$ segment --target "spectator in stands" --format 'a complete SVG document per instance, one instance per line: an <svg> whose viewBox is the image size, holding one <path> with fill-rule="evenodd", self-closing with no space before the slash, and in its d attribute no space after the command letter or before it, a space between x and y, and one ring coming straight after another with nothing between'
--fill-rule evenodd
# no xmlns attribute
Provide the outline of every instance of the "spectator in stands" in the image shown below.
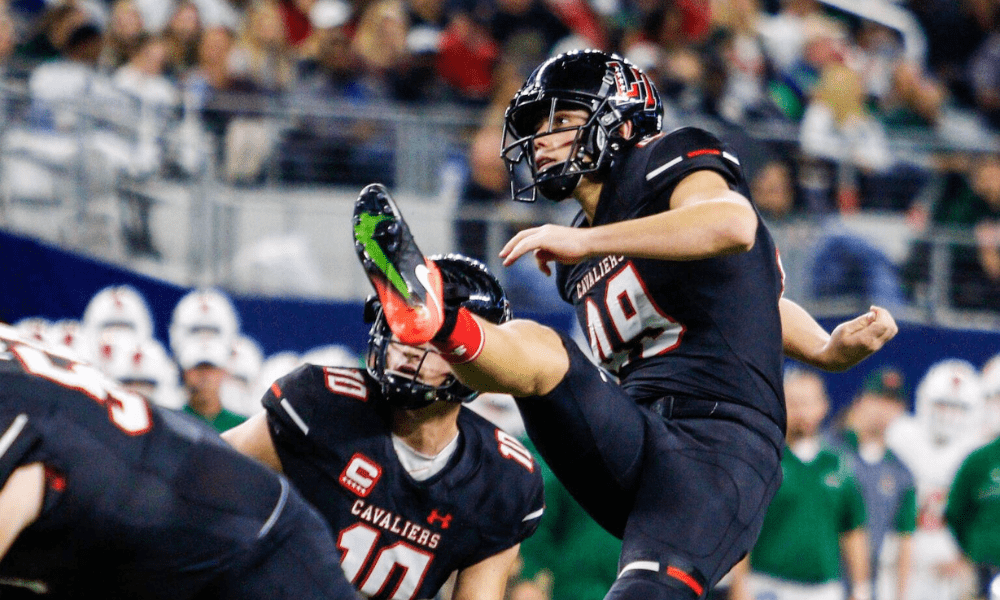
<svg viewBox="0 0 1000 600"><path fill-rule="evenodd" d="M441 98L444 94L444 87L435 69L436 59L440 46L440 33L428 26L411 29L407 7L399 0L380 0L368 5L361 14L352 42L352 48L360 59L370 87L382 98L406 102L425 102Z"/></svg>
<svg viewBox="0 0 1000 600"><path fill-rule="evenodd" d="M818 373L796 369L787 372L784 380L787 415L787 444L782 460L783 481L767 512L760 536L749 557L734 568L731 594L735 600L770 597L779 598L842 597L840 557L843 557L851 587L850 600L871 600L871 590L867 536L865 532L865 507L861 492L845 457L825 442L820 434L820 426L827 413L829 404L823 379Z"/></svg>
<svg viewBox="0 0 1000 600"><path fill-rule="evenodd" d="M393 79L404 64L408 54L406 40L409 27L407 16L402 3L398 0L378 0L369 4L361 14L352 42L352 48L360 60L368 78L370 86L383 98L391 98L393 91Z"/></svg>
<svg viewBox="0 0 1000 600"><path fill-rule="evenodd" d="M944 235L949 242L931 242L922 238L914 243L903 270L904 280L911 294L919 299L926 296L933 250L949 252L950 280L946 282L948 299L955 308L1000 310L1000 154L989 153L973 157L970 161L957 161L942 175L943 183L929 210L930 216L928 225L922 236Z"/></svg>
<svg viewBox="0 0 1000 600"><path fill-rule="evenodd" d="M885 172L893 166L894 160L889 150L887 136L881 124L866 108L866 93L860 75L850 68L841 64L834 63L823 68L806 107L800 128L799 139L803 153L813 159L849 165L867 171Z"/></svg>
<svg viewBox="0 0 1000 600"><path fill-rule="evenodd" d="M220 98L233 90L234 84L229 68L228 58L233 44L233 33L221 25L205 28L199 37L198 64L186 73L181 82L185 116L189 117L192 126L184 130L186 137L181 143L185 147L196 148L200 141L199 131L195 128L203 126L214 140L222 140L232 116L230 110L220 104ZM213 150L214 160L222 162L224 145L220 144Z"/></svg>
<svg viewBox="0 0 1000 600"><path fill-rule="evenodd" d="M169 58L169 47L167 41L159 36L143 34L137 42L137 46L132 57L123 65L114 72L113 81L116 87L154 110L163 110L177 107L179 100L179 90L172 80L166 74Z"/></svg>
<svg viewBox="0 0 1000 600"><path fill-rule="evenodd" d="M112 5L106 33L104 47L100 62L101 68L107 72L113 72L131 60L138 51L146 33L143 17L136 4L135 0L116 0Z"/></svg>
<svg viewBox="0 0 1000 600"><path fill-rule="evenodd" d="M648 63L644 65L640 62L641 68L650 67L648 74L656 85L661 95L683 109L698 110L705 94L706 78L710 75L703 56L692 44L688 33L683 29L683 7L678 3L657 4L640 11L638 27L625 33L621 44L623 53L627 56L639 58L648 53Z"/></svg>
<svg viewBox="0 0 1000 600"><path fill-rule="evenodd" d="M18 45L16 55L27 62L32 64L61 57L65 46L70 36L76 29L89 21L89 15L74 3L63 3L48 6L34 24L23 43Z"/></svg>
<svg viewBox="0 0 1000 600"><path fill-rule="evenodd" d="M724 119L736 123L747 121L773 120L780 119L782 115L768 95L767 86L773 71L773 64L766 52L757 30L760 12L757 0L733 0L722 4L712 15L714 28L713 43L718 60L722 67L720 71L724 76L715 112Z"/></svg>
<svg viewBox="0 0 1000 600"><path fill-rule="evenodd" d="M82 22L73 27L60 47L60 58L43 63L32 71L29 81L29 90L33 103L34 120L37 125L67 131L77 123L77 110L72 104L94 96L107 87L105 79L96 71L103 44L103 36L99 27L92 22Z"/></svg>
<svg viewBox="0 0 1000 600"><path fill-rule="evenodd" d="M862 20L856 37L857 43L854 59L864 79L866 93L879 118L888 125L934 125L939 119L947 98L946 88L924 71L924 66L913 57L908 56L899 33L881 24L872 21Z"/></svg>
<svg viewBox="0 0 1000 600"><path fill-rule="evenodd" d="M969 80L976 107L994 129L1000 126L1000 31L995 30L981 44L969 61Z"/></svg>
<svg viewBox="0 0 1000 600"><path fill-rule="evenodd" d="M8 74L7 63L14 53L17 45L17 35L12 18L4 6L0 6L0 79L4 79ZM4 123L8 120L6 94L0 94L0 124Z"/></svg>
<svg viewBox="0 0 1000 600"><path fill-rule="evenodd" d="M557 43L572 32L553 11L545 1L539 0L478 0L472 10L480 14L477 16L485 22L489 36L502 47L506 59L529 65L537 64L549 56Z"/></svg>
<svg viewBox="0 0 1000 600"><path fill-rule="evenodd" d="M183 79L189 69L193 69L198 62L198 52L202 30L199 10L196 4L190 0L182 0L176 7L168 22L163 34L170 49L170 72L178 80Z"/></svg>
<svg viewBox="0 0 1000 600"><path fill-rule="evenodd" d="M961 106L974 106L974 94L970 86L968 67L972 57L994 27L996 20L995 3L978 0L909 0L907 7L916 17L927 39L928 51L927 62L930 73L945 86L952 98Z"/></svg>
<svg viewBox="0 0 1000 600"><path fill-rule="evenodd" d="M503 143L503 120L508 101L517 90L521 80L514 65L507 63L499 68L505 75L497 79L501 84L493 99L483 112L480 125L473 135L468 154L469 174L459 198L458 214L454 223L455 246L458 252L490 264L489 232L491 227L500 225L489 221L487 213L492 217L501 207L506 208L510 185L508 172L497 150Z"/></svg>
<svg viewBox="0 0 1000 600"><path fill-rule="evenodd" d="M806 40L807 31L806 22L823 14L818 0L780 0L780 8L775 14L761 13L757 28L767 54L775 63L776 68L781 72L790 72L796 63L801 60Z"/></svg>
<svg viewBox="0 0 1000 600"><path fill-rule="evenodd" d="M495 89L495 78L494 73L501 61L502 50L500 45L490 36L487 19L482 15L466 10L453 15L449 25L441 37L437 59L437 71L448 87L455 101L480 106L489 102Z"/></svg>
<svg viewBox="0 0 1000 600"><path fill-rule="evenodd" d="M280 125L275 111L286 93L295 85L295 55L286 35L285 24L278 0L255 0L248 5L238 37L230 52L227 63L235 101L227 104L230 116L225 132L223 173L226 179L235 183L252 183L262 179L279 141Z"/></svg>
<svg viewBox="0 0 1000 600"><path fill-rule="evenodd" d="M870 572L874 583L873 600L905 600L911 565L911 536L916 527L916 493L914 477L902 461L887 447L886 432L891 422L905 411L908 403L902 372L892 367L882 367L870 373L864 381L863 386L847 408L840 425L829 432L830 441L849 457L851 469L860 486L865 505L870 556ZM893 537L892 550L884 553L889 536Z"/></svg>
<svg viewBox="0 0 1000 600"><path fill-rule="evenodd" d="M278 0L252 0L243 16L243 23L228 60L231 75L240 91L277 94L289 91L295 82L295 55L287 39L284 20Z"/></svg>
<svg viewBox="0 0 1000 600"><path fill-rule="evenodd" d="M770 88L770 93L784 114L792 121L801 121L808 103L825 69L830 66L843 64L851 45L849 34L845 26L840 22L820 12L811 12L801 19L803 40L802 50L788 67L780 66Z"/></svg>
<svg viewBox="0 0 1000 600"><path fill-rule="evenodd" d="M349 111L346 116L342 107L348 105L366 108L372 103L385 98L383 89L371 77L351 40L350 30L351 6L341 0L320 0L313 6L310 16L314 33L301 45L305 56L299 63L299 83L290 95L291 102L301 109L301 114L282 141L279 153L282 178L288 181L304 181L316 183L345 183L362 185L374 180L393 182L393 163L386 132L379 125Z"/></svg>

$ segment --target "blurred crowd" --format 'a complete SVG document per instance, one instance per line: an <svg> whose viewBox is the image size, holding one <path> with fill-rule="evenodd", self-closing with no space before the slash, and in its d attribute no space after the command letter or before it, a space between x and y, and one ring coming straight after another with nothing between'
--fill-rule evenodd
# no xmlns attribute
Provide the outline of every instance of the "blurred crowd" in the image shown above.
<svg viewBox="0 0 1000 600"><path fill-rule="evenodd" d="M486 250L476 216L507 197L510 182L499 157L503 109L530 69L554 53L584 46L619 52L649 74L667 101L667 127L693 123L713 129L736 149L761 210L777 230L794 232L778 242L795 241L795 225L862 211L890 212L907 221L914 243L905 257L887 257L883 247L821 226L804 272L812 271L808 292L818 298L852 292L889 306L927 299L933 265L948 264L952 275L946 298L956 308L1000 310L1000 156L995 133L1000 120L1000 18L995 0L235 0L3 0L0 5L0 107L5 123L29 124L27 130L8 126L6 148L40 156L44 164L99 156L116 175L140 181L153 176L191 177L210 168L227 182L249 186L266 180L288 183L363 185L373 181L396 184L401 142L418 149L406 161L425 160L419 144L430 145L459 164L458 248L480 259ZM391 119L441 109L463 110L451 138L400 141L410 130ZM83 103L93 128L82 142L77 130ZM30 187L33 172L22 164L17 171ZM949 251L945 259L935 258L936 246Z"/></svg>

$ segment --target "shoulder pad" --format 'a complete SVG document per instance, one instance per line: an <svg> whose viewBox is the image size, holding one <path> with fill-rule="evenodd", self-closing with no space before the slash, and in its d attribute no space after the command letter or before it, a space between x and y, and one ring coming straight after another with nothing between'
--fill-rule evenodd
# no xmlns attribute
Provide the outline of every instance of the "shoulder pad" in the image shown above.
<svg viewBox="0 0 1000 600"><path fill-rule="evenodd" d="M322 366L308 364L302 366L274 382L265 394L262 402L269 415L307 436L316 423L330 421L326 416L330 411L343 410L345 406L368 402L370 394L368 383L361 369Z"/></svg>
<svg viewBox="0 0 1000 600"><path fill-rule="evenodd" d="M742 182L742 175L739 159L725 145L720 139L708 132L697 128L687 127L672 132L663 136L653 136L638 143L636 148L647 148L649 153L644 175L646 182L656 188L671 187L687 174L700 169L711 169L719 172L734 185Z"/></svg>

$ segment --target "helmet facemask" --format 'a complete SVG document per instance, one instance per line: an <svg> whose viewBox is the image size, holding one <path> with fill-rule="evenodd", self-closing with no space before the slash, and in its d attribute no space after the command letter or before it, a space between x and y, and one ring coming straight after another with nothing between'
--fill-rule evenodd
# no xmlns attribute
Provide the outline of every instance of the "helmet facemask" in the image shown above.
<svg viewBox="0 0 1000 600"><path fill-rule="evenodd" d="M505 114L505 132L501 153L511 177L512 196L515 200L534 201L539 190L552 200L561 200L571 195L583 176L602 177L620 151L647 137L662 132L662 105L654 85L642 71L620 56L595 50L574 50L549 59L537 67L511 101ZM535 157L535 141L542 136L559 133L553 118L559 110L584 110L590 118L579 126L567 159L560 163L539 169Z"/></svg>
<svg viewBox="0 0 1000 600"><path fill-rule="evenodd" d="M432 349L404 345L394 339L377 297L373 295L365 304L365 321L372 323L366 360L366 370L380 385L384 397L391 406L407 409L419 409L437 401L460 403L471 402L479 393L462 384L454 374L449 373L441 383L433 386L421 378L430 355L437 352ZM458 254L430 256L441 272L445 304L454 302L487 321L498 324L512 319L509 303L501 285L481 262ZM396 351L420 354L415 367L409 367L403 371L390 369L389 352Z"/></svg>
<svg viewBox="0 0 1000 600"><path fill-rule="evenodd" d="M594 101L599 110L592 110L593 105L551 97L515 109L505 123L505 137L502 155L511 177L512 195L515 200L530 202L536 201L538 191L549 200L560 201L570 196L583 176L603 171L611 162L610 155L621 147L625 140L617 133L623 122L606 118L611 124L611 129L596 117L600 114L611 114L602 110L608 101ZM535 140L567 131L575 131L566 160L539 168L535 156ZM569 127L557 127L554 122L557 110L587 110L589 116L583 124ZM519 169L527 171L524 177L516 176ZM528 180L528 185L518 185L519 180Z"/></svg>
<svg viewBox="0 0 1000 600"><path fill-rule="evenodd" d="M438 401L460 403L472 401L479 394L460 383L454 375L449 373L442 383L433 385L424 382L422 375L428 356L436 351L431 348L409 346L395 340L379 306L370 334L366 362L366 368L370 375L380 383L383 395L391 406L404 409L419 409ZM389 357L390 352L396 352L420 355L411 371L392 369Z"/></svg>

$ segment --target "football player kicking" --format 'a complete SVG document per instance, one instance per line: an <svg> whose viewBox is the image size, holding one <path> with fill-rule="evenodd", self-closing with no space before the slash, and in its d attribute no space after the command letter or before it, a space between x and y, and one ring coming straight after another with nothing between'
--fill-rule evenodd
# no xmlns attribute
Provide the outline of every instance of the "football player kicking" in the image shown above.
<svg viewBox="0 0 1000 600"><path fill-rule="evenodd" d="M325 522L282 477L237 453L218 438L215 432L188 417L155 407L108 379L95 368L22 338L12 327L0 325L0 596L7 597L100 598L166 599L247 599L342 600L360 598L344 577L334 559L335 543Z"/></svg>
<svg viewBox="0 0 1000 600"><path fill-rule="evenodd" d="M395 339L376 300L371 301L366 310L374 321L370 334L366 369L305 366L278 380L263 398L266 411L222 435L235 447L284 473L324 515L337 537L342 567L353 584L368 597L403 600L432 598L456 570L452 600L501 600L520 542L535 531L543 511L541 472L526 447L463 405L478 395L455 379L447 362L429 345L405 345ZM511 318L502 288L480 263L458 255L447 255L434 263L447 286L462 296L464 309L494 325Z"/></svg>
<svg viewBox="0 0 1000 600"><path fill-rule="evenodd" d="M546 274L554 260L562 297L574 304L593 353L606 370L593 365L569 338L526 319L491 324L463 308L452 287L442 285L436 264L422 256L386 188L374 183L363 190L355 206L354 233L358 255L380 297L391 330L405 343L435 345L465 384L482 392L504 392L515 396L530 438L565 486L600 525L624 540L617 578L607 599L700 598L754 545L768 504L781 482L780 459L785 423L782 389L782 353L826 370L845 370L871 354L896 334L896 325L887 311L876 308L827 332L799 306L782 297L782 276L774 243L750 199L738 158L710 133L691 128L661 133L661 103L649 77L622 58L596 51L575 51L549 59L535 70L507 108L504 156L516 183L525 164L531 180L522 188L512 187L514 198L533 199L538 191L554 201L573 196L583 209L571 227L548 225L521 231L500 251L506 265L531 252Z"/></svg>

